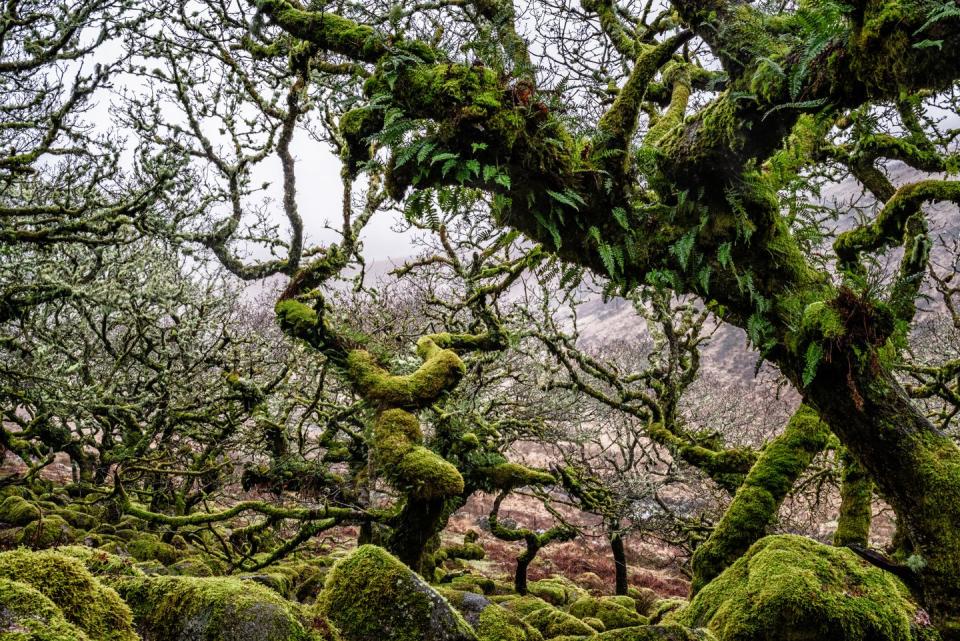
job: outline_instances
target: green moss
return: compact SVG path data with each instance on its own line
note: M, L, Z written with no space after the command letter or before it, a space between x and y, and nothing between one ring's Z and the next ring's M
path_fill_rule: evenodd
M660 622L669 614L679 610L687 606L688 600L678 597L671 597L656 601L652 606L649 617L650 622L655 624Z
M40 519L41 515L41 510L31 502L17 495L12 495L5 498L0 505L0 522L9 524L15 526L23 526L33 521Z
M842 471L841 482L841 503L839 512L837 529L834 535L833 543L838 546L857 545L864 547L868 546L872 515L872 508L874 484L869 474L852 456L848 451L844 450L841 456Z
M156 641L180 641L184 639L202 639L206 641L308 641L314 638L305 625L305 619L299 607L285 600L271 590L247 581L233 578L210 578L156 576L152 577L118 579L113 583L122 596L132 607L137 628L144 637Z
M422 439L417 418L409 412L399 409L391 409L380 412L375 423L373 444L374 456L379 468L393 486L415 498L426 500L456 496L463 492L465 482L456 467L437 454L419 444Z
M803 404L791 418L783 433L768 444L736 493L732 502L708 539L695 552L691 563L694 571L692 587L694 593L732 563L766 532L767 527L776 515L780 505L800 475L809 465L815 455L825 447L830 431L815 411Z
M657 625L655 626L643 626L623 628L606 632L591 638L591 641L715 641L716 637L707 629L691 629L676 625Z
M522 596L510 595L504 598L501 602L506 608L516 613L521 617L523 617L537 610L552 607L548 602L539 597L528 594Z
M587 595L587 591L565 577L555 576L532 582L528 585L528 592L545 600L554 605L562 606L567 605Z
M56 552L79 560L94 576L143 576L142 572L138 570L131 559L118 556L102 550L80 545L57 547Z
M0 577L28 584L56 605L66 620L80 628L94 641L138 641L131 624L131 611L115 592L99 583L77 559L49 550L36 552L21 549L0 554Z
M547 472L512 462L507 462L479 470L486 478L494 489L507 490L530 485L551 485L556 483L556 478Z
M367 400L382 407L399 408L422 408L434 402L440 395L456 386L465 372L465 364L452 350L434 350L416 371L408 375L399 376L391 375L379 365L371 354L365 350L357 349L351 351L347 357L348 375L353 383Z
M538 609L523 617L523 621L539 631L546 640L562 635L576 635L591 636L597 632L578 618L568 613L553 607Z
M640 614L646 616L650 613L655 602L659 600L658 594L652 589L644 587L628 586L628 594L634 601L636 611Z
M0 579L0 637L6 641L89 641L89 637L80 629L67 621L58 607L41 593L27 584L6 579Z
M20 533L18 542L22 545L36 549L44 549L60 545L72 543L76 540L77 535L73 528L61 517L56 515L49 515L27 524Z
M126 543L126 547L131 556L140 561L156 560L165 565L170 565L176 562L179 556L179 552L175 547L170 544L164 543L157 537L152 535L142 535Z
M479 641L540 641L544 638L537 630L519 618L516 614L496 605L491 604L482 610L474 627Z
M602 621L604 630L608 630L625 627L643 625L647 624L647 619L636 612L633 600L625 597L631 601L628 608L622 602L618 602L615 597L591 597L587 596L579 599L569 606L568 611L575 616L582 619L589 618L594 618Z
M436 592L429 587L424 580L383 549L373 545L363 545L333 566L328 576L324 589L318 597L315 610L318 615L327 619L335 626L346 641L473 641L475 635L463 618Z
M882 639L888 641L903 641L932 638L932 627L922 625L917 606L909 599L907 588L892 575L866 563L850 550L823 545L796 535L780 535L761 539L738 561L700 591L687 607L670 618L683 625L708 627L723 641L756 641L788 639L818 641L822 639L843 640Z

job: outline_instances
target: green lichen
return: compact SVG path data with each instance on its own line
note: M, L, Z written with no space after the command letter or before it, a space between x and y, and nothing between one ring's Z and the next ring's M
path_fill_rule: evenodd
M77 559L49 550L35 552L23 549L0 553L0 577L30 585L53 603L62 613L65 619L85 632L92 641L139 641L132 627L130 609L113 590L101 584Z
M233 578L206 578L163 576L137 578L127 577L116 579L113 584L133 610L136 627L144 637L156 641L180 641L184 639L202 639L206 641L313 641L316 637L305 624L306 620L298 606L287 601L271 590L251 582Z
M636 611L640 614L646 616L651 612L653 606L659 599L658 594L652 589L644 587L628 586L628 595L634 600Z
M364 545L334 565L329 574L324 588L317 600L315 611L318 615L329 620L339 631L345 641L475 641L475 635L463 618L436 592L422 579L397 559L378 546Z
M698 593L688 606L670 618L683 625L709 628L722 641L759 641L788 639L817 641L827 639L839 641L873 639L895 641L938 638L909 596L907 588L894 576L868 564L848 549L826 546L796 535L769 536L757 542L744 556Z

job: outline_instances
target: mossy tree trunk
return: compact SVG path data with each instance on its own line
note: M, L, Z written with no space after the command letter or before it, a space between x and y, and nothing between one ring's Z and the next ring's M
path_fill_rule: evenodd
M625 544L622 536L618 531L614 530L610 537L610 543L614 562L615 576L615 595L626 595L628 591L628 570Z
M340 126L349 150L348 169L355 172L369 156L369 138L383 128L384 104L411 118L434 121L421 143L506 173L508 179L496 182L479 174L448 172L428 160L387 167L391 194L401 199L407 190L457 183L499 194L506 204L495 216L566 259L605 274L625 289L654 280L707 300L724 320L747 330L753 343L776 364L875 481L878 494L896 509L918 556L920 596L945 635L960 639L960 449L912 404L884 361L896 301L882 299L858 277L859 253L905 246L900 284L917 283L926 265L922 204L938 200L960 201L960 187L946 180L906 186L890 195L876 221L841 236L835 246L844 284L839 287L825 271L812 263L782 216L775 178L760 169L794 132L801 136L803 111L818 111L829 120L849 109L919 91L948 89L960 76L960 17L931 20L929 5L898 0L868 0L857 4L812 61L803 27L741 2L676 0L672 7L688 30L653 46L643 41L630 78L598 125L592 149L604 152L591 159L558 118L532 100L517 100L516 87L486 68L454 63L424 43L389 41L373 29L328 13L301 11L283 0L257 0L256 4L281 28L324 49L376 66L399 49L419 57L420 64L379 66L364 85L369 98L380 101L376 110L361 108L345 114ZM725 70L725 89L695 113L687 114L689 93L684 82L675 82L670 107L639 150L630 149L646 87L693 32L707 44Z
M695 552L692 559L693 578L691 587L694 594L744 554L752 544L764 536L768 526L775 518L784 499L797 480L818 453L825 448L830 433L829 428L810 407L802 405L790 419L784 432L767 445L735 495L731 504L709 537Z
M873 481L869 474L845 449L840 458L842 467L841 486L841 501L837 529L833 538L834 545L841 546L854 545L864 547L868 545L872 519Z

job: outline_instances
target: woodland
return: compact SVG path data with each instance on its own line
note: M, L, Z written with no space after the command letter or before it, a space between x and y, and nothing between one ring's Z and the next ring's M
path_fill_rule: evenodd
M960 641L960 0L5 0L0 12L0 641ZM410 245L387 260L367 248L386 238Z

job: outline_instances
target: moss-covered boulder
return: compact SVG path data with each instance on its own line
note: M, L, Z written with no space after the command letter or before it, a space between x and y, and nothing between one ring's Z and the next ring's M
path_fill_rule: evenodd
M101 584L79 560L51 550L35 552L23 549L0 553L0 577L29 585L51 601L61 612L65 620L81 629L93 641L139 641L133 629L130 609L113 590Z
M484 596L471 591L460 591L449 588L437 589L457 610L472 627L480 641L543 641L543 636L535 629L524 621L515 613L493 603Z
M94 576L143 576L143 572L138 569L131 558L118 556L99 549L78 545L56 547L57 552L79 560Z
M180 553L173 545L163 542L156 536L143 534L131 540L126 543L126 548L130 555L141 562L155 560L165 565L171 565L177 562Z
M7 579L0 579L0 639L7 641L89 641L89 637L79 628L67 621L58 607L41 593L27 584Z
M205 578L174 576L150 576L136 578L128 577L115 580L113 584L133 610L136 627L145 640L154 641L311 641L317 638L300 608L282 598L273 591L254 583L234 578Z
M48 515L27 524L20 533L18 543L24 546L39 550L72 543L77 540L77 533L62 517L55 515Z
M624 628L608 631L591 638L590 641L716 641L716 637L706 629L692 629L673 624L675 625L648 625Z
M649 623L655 624L660 622L671 613L680 610L688 605L688 601L680 597L670 597L655 601L650 610L649 619Z
M528 583L528 592L556 606L565 606L584 596L588 596L588 592L565 577L555 576Z
M794 641L861 640L907 641L937 639L926 615L911 599L907 588L894 576L867 563L849 549L826 546L798 535L768 536L754 544L745 555L702 589L687 607L667 617L689 627L708 627L722 641L768 641L790 639Z
M460 614L419 576L379 546L364 545L336 563L328 574L324 589L317 598L316 611L319 616L329 620L339 631L345 641L476 641L475 634Z
M15 526L24 526L41 518L41 511L35 504L18 495L11 495L0 501L0 523L3 523Z
M651 613L653 606L660 598L658 594L651 588L630 586L628 589L628 594L633 600L635 604L635 608L638 613L642 615L647 616Z
M523 617L523 621L538 630L545 639L552 639L561 635L588 636L594 635L597 631L573 615L553 607L538 609Z
M552 607L549 603L538 597L530 595L525 595L521 597L512 596L502 601L502 606L523 617L537 610Z
M582 597L569 606L568 612L581 619L592 618L600 620L603 624L604 630L644 625L648 622L647 618L636 613L634 602L628 596L623 599L616 597ZM629 601L628 608L625 600Z

